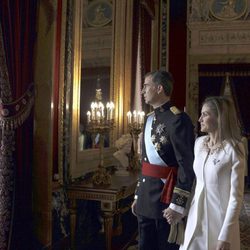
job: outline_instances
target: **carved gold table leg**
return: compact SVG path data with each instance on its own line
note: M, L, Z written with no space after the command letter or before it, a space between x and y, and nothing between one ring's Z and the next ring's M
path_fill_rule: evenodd
M107 250L111 250L112 241L112 237L113 229L112 231L113 223L113 215L114 217L113 213L105 213L104 211L103 215L104 225L105 236L106 244L106 248Z
M75 236L76 220L76 200L74 199L72 200L70 200L69 209L70 207L70 226L71 242L71 249L76 249L75 244Z

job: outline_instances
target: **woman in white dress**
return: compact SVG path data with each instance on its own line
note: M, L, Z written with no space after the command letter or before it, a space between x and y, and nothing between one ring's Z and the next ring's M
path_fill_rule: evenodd
M196 184L194 196L191 202L190 208L187 219L187 223L185 231L184 242L180 247L180 250L240 250L239 214L241 209L244 189L245 154L244 147L241 141L241 135L237 120L237 116L231 101L225 97L209 97L204 102L199 120L201 128L201 132L207 133L207 135L198 137L195 144L195 152L194 169L196 176Z

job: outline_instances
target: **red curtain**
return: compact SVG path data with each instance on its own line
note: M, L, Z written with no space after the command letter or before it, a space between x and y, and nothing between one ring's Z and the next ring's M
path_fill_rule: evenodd
M173 102L179 108L183 108L185 105L186 96L185 98L186 88L186 54L187 32L186 19L187 5L187 1L179 0L170 0L169 21L169 42L168 40L169 46L168 52L169 66L169 70L173 75L175 81L173 93L171 98Z
M36 31L35 27L36 23L37 5L37 0L0 0L0 20L2 32L2 46L0 48L5 57L1 57L1 63L5 63L6 69L6 74L5 85L1 82L0 90L1 102L0 113L2 137L1 143L2 147L6 147L10 157L6 158L4 149L0 151L0 158L6 160L0 164L2 169L8 167L10 173L8 182L4 183L0 183L2 190L6 189L6 184L9 191L7 196L1 197L1 204L5 204L8 208L10 212L10 217L4 213L0 213L0 222L4 220L4 226L0 223L0 227L6 226L0 229L0 249L32 249L31 243L32 229L32 174L33 122L33 105L34 99L33 68L34 45L36 37ZM4 139L9 132L12 136L10 139ZM0 173L0 179L3 178L1 171ZM7 90L9 91L6 97Z

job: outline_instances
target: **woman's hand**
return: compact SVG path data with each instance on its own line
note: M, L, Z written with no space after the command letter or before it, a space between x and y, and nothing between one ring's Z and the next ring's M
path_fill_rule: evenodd
M134 200L131 206L132 213L136 216L137 216L136 211L136 202L138 201Z
M216 250L230 250L230 243L223 241L218 241L216 248Z

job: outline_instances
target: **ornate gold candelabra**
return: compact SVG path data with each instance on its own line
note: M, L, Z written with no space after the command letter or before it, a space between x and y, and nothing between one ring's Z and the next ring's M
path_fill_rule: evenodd
M103 153L104 145L104 139L105 135L108 135L110 131L114 128L114 106L113 102L108 102L105 109L103 102L101 102L102 98L102 94L101 89L96 89L96 101L91 103L91 111L87 111L87 130L92 134L94 138L99 134L99 161L98 170L94 174L92 178L93 185L109 185L111 182L111 175L109 174L104 166L104 157Z
M130 110L127 114L128 124L129 131L131 135L132 139L132 150L130 154L130 165L129 169L132 170L139 170L140 168L140 163L138 151L138 143L139 135L142 131L144 122L145 113L142 111L133 111L133 115L131 111Z

